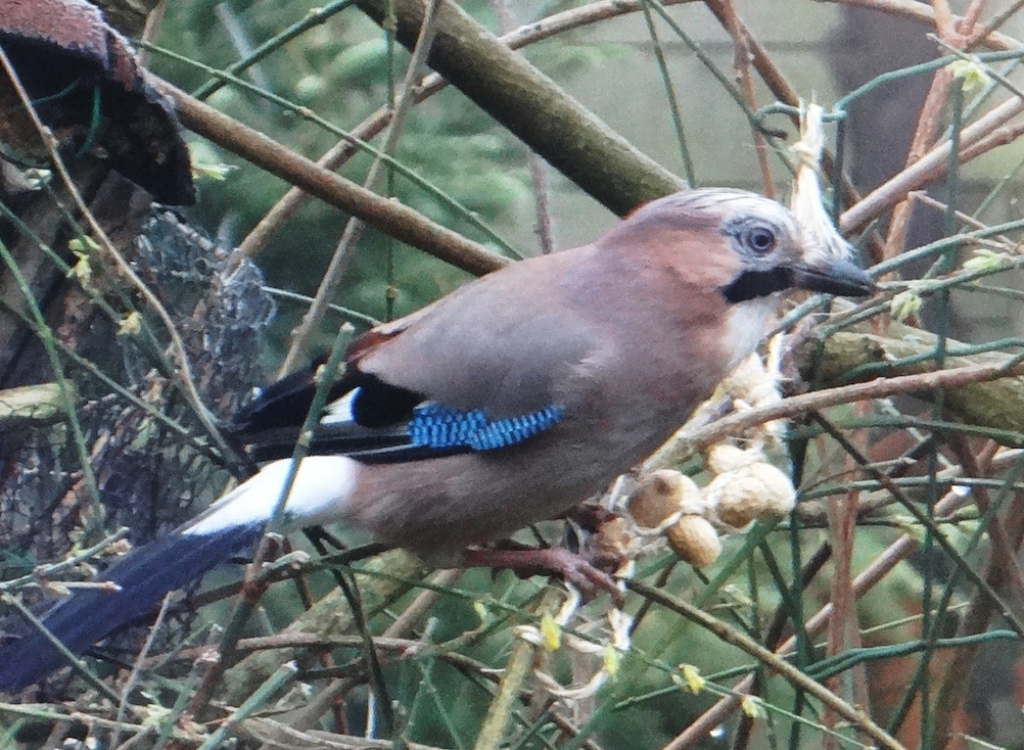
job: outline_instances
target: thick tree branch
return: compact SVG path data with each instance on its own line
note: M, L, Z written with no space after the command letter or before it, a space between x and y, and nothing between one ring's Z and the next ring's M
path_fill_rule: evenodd
M183 125L237 155L315 196L356 216L363 221L397 239L478 276L494 270L510 262L457 233L432 222L416 211L395 200L378 195L319 166L311 160L285 147L259 132L197 100L169 83L154 78L154 83L161 92L173 99Z
M1007 355L999 353L974 354L970 356L945 356L945 370L937 371L935 358L927 358L929 354L936 351L937 339L929 332L892 322L888 336L880 336L864 331L838 332L825 341L821 357L821 375L823 384L827 387L886 378L949 373L979 368L991 368L992 373L1004 375L998 379L962 383L945 391L945 406L967 424L1006 433L1011 431L1024 432L1024 379L1019 376L1022 368L1016 367L1004 373L999 373L1012 359ZM812 347L807 346L799 364L809 377L811 361L809 357ZM966 345L946 339L947 351L955 352ZM1017 446L1017 442L1007 435L1001 437L997 434L993 438L1004 444Z
M659 165L610 128L551 80L472 19L450 0L445 0L437 10L436 30L428 64L578 186L615 213L623 216L642 204L686 187L684 181ZM390 4L397 18L396 38L410 49L415 47L425 8L424 0L360 0L359 7L382 26Z

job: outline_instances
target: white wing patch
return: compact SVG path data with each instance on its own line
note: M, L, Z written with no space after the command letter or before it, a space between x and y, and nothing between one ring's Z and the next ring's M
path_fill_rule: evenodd
M320 420L320 424L330 424L348 422L354 421L352 409L352 405L356 396L361 389L355 388L347 393L339 399L332 402L327 405L323 415Z
M342 456L309 456L301 461L287 499L284 512L292 528L312 525L330 518L336 520L343 518L350 498L355 487L360 463ZM226 495L181 532L185 535L209 535L232 528L265 523L269 520L282 495L293 459L283 459L268 464L255 475Z

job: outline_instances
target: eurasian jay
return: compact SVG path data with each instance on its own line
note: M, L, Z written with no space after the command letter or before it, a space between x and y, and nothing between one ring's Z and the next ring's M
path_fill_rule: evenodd
M468 284L416 313L373 329L351 344L344 373L331 394L340 398L327 411L310 455L301 461L283 511L290 529L338 521L369 531L378 541L434 556L502 538L531 523L560 516L599 491L667 440L735 365L755 351L785 292L795 289L860 297L872 291L871 278L832 249L819 247L781 204L744 191L703 189L677 193L645 205L592 244L518 262ZM121 588L116 593L81 590L46 614L43 624L75 654L150 610L169 591L186 586L260 536L282 494L292 461L290 447L194 520L160 541L138 548L110 568L101 578ZM299 424L313 400L313 383L295 375L269 388L237 418L240 434L262 444L262 458L270 457L263 437L286 429L285 411ZM37 631L0 649L0 689L16 691L64 664L64 657Z

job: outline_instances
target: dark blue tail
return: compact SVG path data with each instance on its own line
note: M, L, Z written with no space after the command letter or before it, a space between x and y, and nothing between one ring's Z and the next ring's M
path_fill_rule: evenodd
M168 537L137 549L113 565L99 580L113 582L121 587L121 592L105 593L94 589L80 590L48 612L42 620L47 629L73 653L79 655L95 643L143 616L148 616L167 593L188 586L201 579L204 574L259 538L262 525L232 528L210 535L183 535L177 532ZM0 648L0 691L16 691L42 679L51 672L65 665L66 659L40 632L33 632Z

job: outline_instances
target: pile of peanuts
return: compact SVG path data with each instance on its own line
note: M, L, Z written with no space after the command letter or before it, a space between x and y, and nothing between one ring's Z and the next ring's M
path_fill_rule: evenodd
M663 469L653 472L628 500L629 515L645 533L663 532L670 546L687 562L699 568L707 567L718 558L723 548L719 533L733 533L746 531L755 520L782 518L795 507L796 493L789 477L766 460L759 450L746 451L729 444L719 444L709 450L707 465L716 476L702 489L689 477L676 470Z

